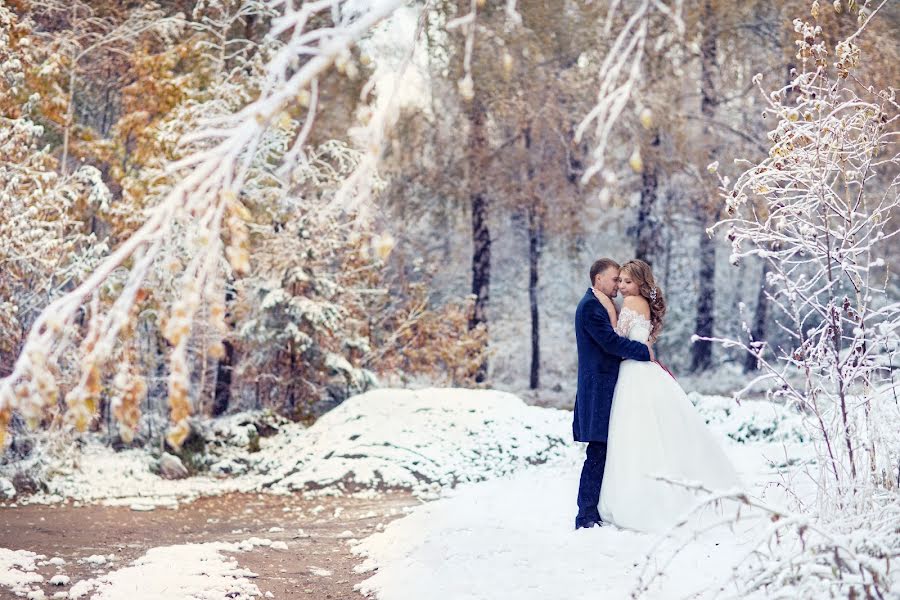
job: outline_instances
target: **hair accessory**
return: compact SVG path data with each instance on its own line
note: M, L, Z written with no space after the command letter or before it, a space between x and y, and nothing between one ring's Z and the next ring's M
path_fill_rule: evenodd
M657 297L657 292L658 288L655 287L651 289L650 293L650 297L651 301L656 301Z

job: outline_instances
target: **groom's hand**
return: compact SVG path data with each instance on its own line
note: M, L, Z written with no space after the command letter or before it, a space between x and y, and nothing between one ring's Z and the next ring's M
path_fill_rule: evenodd
M655 362L655 355L652 346L648 343L646 345L649 351L650 359L651 362Z

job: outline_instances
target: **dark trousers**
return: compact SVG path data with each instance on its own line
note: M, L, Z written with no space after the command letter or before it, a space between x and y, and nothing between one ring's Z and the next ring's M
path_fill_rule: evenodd
M591 521L601 521L598 508L607 452L607 442L593 441L587 445L586 456L581 475L577 501L579 510L576 519L576 527Z

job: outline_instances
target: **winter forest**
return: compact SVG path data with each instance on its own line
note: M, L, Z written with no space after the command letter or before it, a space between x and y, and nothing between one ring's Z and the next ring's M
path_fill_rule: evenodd
M198 0L0 0L0 598L314 598L544 600L551 598L900 598L900 279L894 274L900 252L900 3L892 0ZM597 288L588 270L601 257L648 262L665 307L651 349L740 478L740 485L718 490L697 477L644 473L659 486L693 499L671 526L651 532L614 524L573 530L586 444L573 440L573 416L585 361L577 337L576 307ZM648 412L646 426L679 431Z

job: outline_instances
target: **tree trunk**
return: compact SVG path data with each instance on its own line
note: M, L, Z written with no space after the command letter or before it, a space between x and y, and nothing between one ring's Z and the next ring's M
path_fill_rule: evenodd
M635 231L635 257L654 265L654 259L659 257L661 253L659 222L653 215L653 210L657 200L658 178L656 163L656 151L660 144L660 138L657 130L654 130L652 138L642 153L644 167L641 174L642 182L640 203Z
M716 241L708 235L704 231L700 240L699 257L697 312L695 330L695 335L702 337L712 337L714 329L715 285ZM696 372L706 370L712 366L712 342L697 339L692 346L692 354L691 371Z
M470 101L468 113L470 124L470 146L471 150L470 189L473 247L472 268L472 292L475 296L475 305L469 324L470 330L480 326L488 330L487 309L489 297L491 258L491 239L488 224L489 201L484 186L484 164L487 154L487 141L485 129L485 110L480 100L476 97ZM482 383L487 379L488 367L487 358L484 358L476 373L475 382Z
M531 351L530 390L539 388L540 352L539 315L538 304L538 271L542 242L542 219L536 200L528 210L529 242L529 296L531 319Z
M768 298L766 294L766 279L769 268L767 261L764 261L760 278L761 282L750 335L751 341L760 343L764 340L766 332L765 330L768 306ZM747 373L758 369L758 360L753 354L747 353L744 364L744 372Z
M718 212L711 207L717 201L713 198L706 207L700 207L701 223L699 247L698 293L695 335L702 337L712 337L714 329L716 241L706 233L706 225L701 218L712 212L714 216L713 223L717 218ZM712 122L715 116L716 104L716 93L714 77L717 57L717 24L711 0L705 0L703 8L704 16L701 44L701 113L704 118L703 134L709 145L708 158L711 162L715 155L715 147L712 143L713 129ZM705 370L712 366L712 341L697 340L692 347L692 358L691 369L695 372Z
M475 303L473 313L469 323L470 330L480 326L487 330L488 324L486 312L489 299L491 256L491 239L487 221L488 201L483 193L477 192L472 195L471 202L473 247L472 270L472 292L475 296ZM486 357L480 366L476 375L476 382L480 383L486 381L488 366Z
M235 350L233 344L226 339L222 341L224 348L224 355L217 363L213 405L211 411L214 417L222 415L228 410L231 399L231 387ZM226 314L225 318L227 323L231 326L231 313L228 309L235 299L235 290L230 284L226 284L225 297Z
M540 335L538 294L539 266L543 243L543 207L540 196L535 188L535 172L532 149L532 138L530 125L525 125L522 130L524 149L524 160L525 196L528 225L529 247L529 300L531 323L531 359L529 383L530 389L538 389L540 385Z
M223 345L225 354L218 362L216 370L216 378L214 392L214 401L212 407L212 416L216 417L226 413L229 407L231 399L231 386L235 352L233 344L225 339Z

